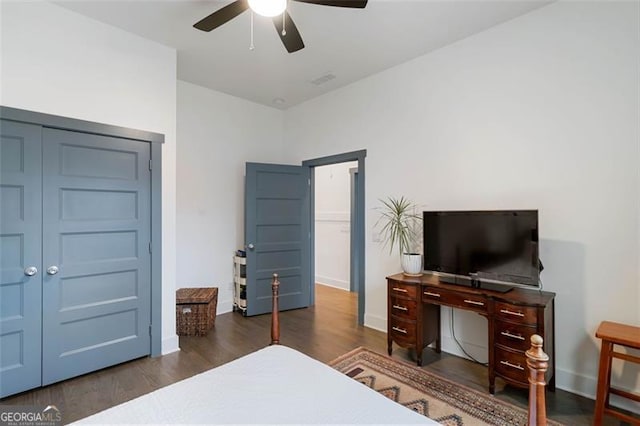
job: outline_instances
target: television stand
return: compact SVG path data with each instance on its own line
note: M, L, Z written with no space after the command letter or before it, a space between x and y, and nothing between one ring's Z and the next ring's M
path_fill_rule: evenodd
M550 391L555 391L555 370L554 293L517 287L505 293L500 292L510 286L501 286L498 292L486 287L494 283L481 283L480 287L470 287L471 281L467 280L467 287L461 280L459 285L453 285L436 275L424 275L420 277L409 277L402 274L387 277L388 286L387 331L388 353L392 354L392 342L406 348L415 349L418 365L422 365L422 351L428 344L435 343L436 353L441 351L441 305L475 312L488 320L488 365L489 391L493 394L495 390L495 378L499 377L510 384L524 388L530 387L525 352L530 348L529 343L532 334L542 336L544 343L543 350L550 358L545 376Z

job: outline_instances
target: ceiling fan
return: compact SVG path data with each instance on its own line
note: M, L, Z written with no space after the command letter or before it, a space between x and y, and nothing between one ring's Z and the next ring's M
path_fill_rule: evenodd
M289 53L293 53L305 47L301 36L297 28L286 9L287 5L287 0L236 0L209 15L193 25L197 29L208 32L226 23L248 9L263 16L271 17L278 33L285 47ZM352 8L364 8L367 4L367 0L291 0L306 3L328 6Z

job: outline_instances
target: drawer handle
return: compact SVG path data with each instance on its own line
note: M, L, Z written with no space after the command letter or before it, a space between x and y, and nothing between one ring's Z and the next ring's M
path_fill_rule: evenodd
M393 305L393 308L399 310L404 311L408 311L408 308L403 306L397 305Z
M438 297L438 298L442 296L440 294L427 291L425 291L424 294L425 295L433 297Z
M501 309L500 312L505 314L512 315L520 317L524 317L524 314L521 312L514 312L507 309Z
M405 289L401 288L393 287L393 290L399 292L406 293L409 292Z
M501 364L520 370L524 371L524 368L518 364L513 364L507 361L500 361Z
M513 334L507 331L503 331L502 330L501 335L515 339L521 340L523 341L526 339L521 335L519 335Z
M465 299L464 302L470 304L481 306L484 306L484 303L482 302L471 300L469 300Z
M404 329L397 327L393 326L395 327L392 327L393 330L404 334L407 334L407 330L405 329Z

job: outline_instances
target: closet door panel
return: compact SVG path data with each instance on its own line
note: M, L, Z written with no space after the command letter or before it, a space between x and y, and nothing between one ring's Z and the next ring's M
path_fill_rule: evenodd
M149 144L131 140L45 128L43 135L44 171L44 268L52 268L44 276L43 383L47 384L150 354L150 197Z
M41 185L41 144L42 128L38 126L0 120L0 398L41 385L41 315L42 309L41 288L42 282L41 259L41 226L42 222Z

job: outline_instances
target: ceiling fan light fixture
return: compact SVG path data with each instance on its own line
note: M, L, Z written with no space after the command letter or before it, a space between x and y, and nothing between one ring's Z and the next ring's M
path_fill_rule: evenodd
M269 17L273 17L281 14L285 11L287 4L287 0L248 0L249 7L256 13L262 16Z

